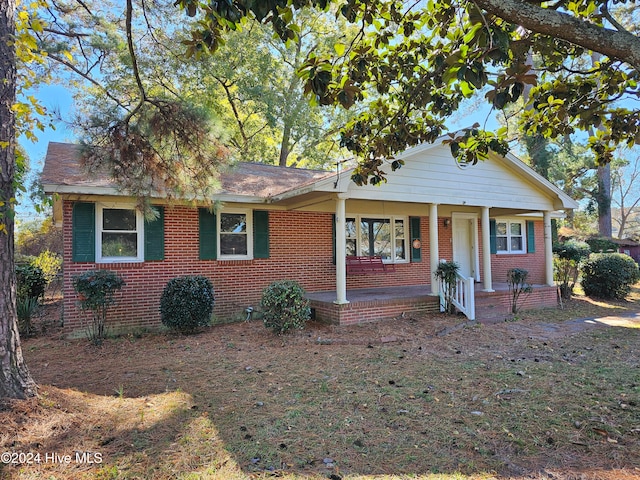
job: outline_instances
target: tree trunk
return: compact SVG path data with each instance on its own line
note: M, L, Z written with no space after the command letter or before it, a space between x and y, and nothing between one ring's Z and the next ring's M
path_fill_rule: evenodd
M611 198L611 173L610 164L603 166L599 166L597 170L598 182L597 198L598 212L598 227L599 235L603 237L611 238L612 234Z
M13 199L15 195L14 177L15 167L15 118L12 107L16 99L16 68L15 45L6 40L13 38L15 33L15 0L1 0L0 6L0 69L2 76L0 83L0 225L5 226L0 232L0 398L15 398L22 399L36 394L36 386L23 359L18 330L16 307L16 281L14 265L14 236Z
M283 167L287 167L287 162L290 152L289 143L290 145L291 129L291 124L287 122L285 117L285 124L283 130L281 147L279 157L279 166Z

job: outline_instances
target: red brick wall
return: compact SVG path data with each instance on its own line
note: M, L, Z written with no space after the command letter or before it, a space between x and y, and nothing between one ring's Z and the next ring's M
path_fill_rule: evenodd
M273 281L283 279L297 280L308 291L335 291L335 267L333 263L332 213L271 211L269 216L270 258L266 259L224 261L198 259L198 213L196 208L178 206L165 208L165 261L111 264L79 263L72 261L72 201L63 202L64 240L64 319L66 332L82 333L83 325L90 317L77 308L72 282L74 276L89 269L102 268L113 270L123 276L127 284L117 295L117 304L109 309L108 323L117 329L146 327L155 328L160 325L159 302L162 291L168 280L181 275L204 275L211 279L214 287L215 301L214 314L222 321L244 319L246 306L259 306L262 289ZM421 220L422 261L418 263L398 264L394 273L353 276L347 278L347 289L424 284L430 284L428 217ZM494 256L494 281L499 282L509 268L508 259L532 272L532 279L544 276L544 259L542 237L542 223L536 225L536 255L532 256ZM440 258L451 259L451 229L443 228L440 224ZM522 260L521 266L516 260Z

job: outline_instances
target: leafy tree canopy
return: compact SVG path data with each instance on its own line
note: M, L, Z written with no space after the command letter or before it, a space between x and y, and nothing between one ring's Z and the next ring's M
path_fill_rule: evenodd
M198 21L187 48L195 55L217 50L228 32L241 28L248 17L270 25L284 42L296 39L298 20L304 7L326 9L359 27L359 34L351 41L336 42L332 55L311 52L299 72L313 101L323 105L339 104L347 108L366 100L368 108L342 130L342 144L362 159L353 179L361 183L384 181L385 161L390 160L392 170L402 164L393 160L394 153L421 142L432 142L446 132L445 121L464 101L480 91L495 111L520 101L527 90L519 127L527 134L553 138L586 130L598 163L608 163L617 144L640 144L640 120L638 76L640 67L640 41L634 1L582 0L560 0L553 2L513 0L438 1L364 0L229 0L210 2L178 0L177 4ZM473 163L487 157L489 150L504 154L508 148L505 129L494 134L474 127L461 134L451 134L451 150L460 162Z

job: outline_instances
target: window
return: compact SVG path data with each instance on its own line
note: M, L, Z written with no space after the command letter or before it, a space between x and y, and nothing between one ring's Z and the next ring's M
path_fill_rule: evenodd
M101 262L136 261L143 261L143 215L133 207L119 206L115 207L98 204L96 211L96 225L97 229L96 242L96 261Z
M346 219L346 255L377 256L390 263L407 261L406 250L407 252L406 218L396 217L382 217L359 216Z
M498 253L526 253L525 236L525 221L496 221L496 247Z
M245 212L226 212L219 214L219 250L220 258L237 259L247 259L252 257L252 246L250 241L251 235L251 227L250 216Z

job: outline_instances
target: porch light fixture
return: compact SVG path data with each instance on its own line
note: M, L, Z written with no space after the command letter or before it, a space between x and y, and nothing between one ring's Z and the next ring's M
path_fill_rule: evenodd
M444 227L447 228L448 228L450 224L450 220L449 218L445 218L443 222Z

